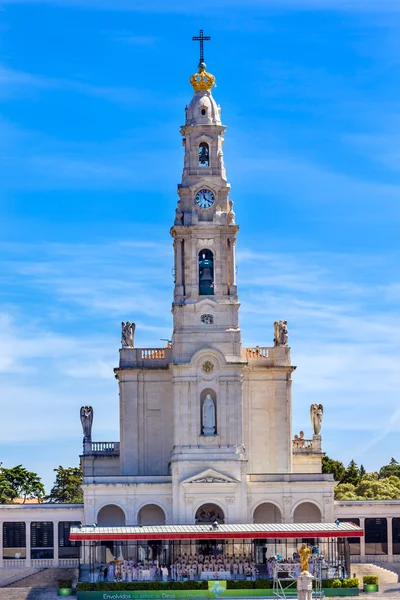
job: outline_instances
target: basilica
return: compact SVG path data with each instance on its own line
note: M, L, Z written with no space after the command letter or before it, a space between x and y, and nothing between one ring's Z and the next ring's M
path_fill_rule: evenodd
M290 557L297 539L331 539L329 548L339 548L333 540L345 538L346 570L350 574L350 562L394 562L400 559L400 501L334 501L334 476L322 473L323 404L311 404L309 430L295 435L292 430L292 366L289 345L290 331L283 315L271 315L270 338L253 347L243 347L240 324L240 282L236 276L236 239L238 231L223 154L225 129L220 108L212 95L215 79L204 64L201 31L201 54L197 71L190 78L192 95L180 131L183 148L183 168L175 214L171 214L171 234L174 251L174 287L171 291L173 324L172 338L164 348L136 348L134 322L122 322L119 365L114 369L119 388L120 440L112 442L95 440L95 407L82 406L80 413L83 435L82 461L84 504L13 504L0 506L0 583L26 576L31 570L62 566L75 568L97 560L112 565L119 561L149 561L170 562L169 578L182 567L183 556L193 555L188 567L198 574L200 559L203 555L201 578L207 573L205 556L215 556L210 571L231 569L224 577L245 576L243 569L266 573L268 556L283 552ZM340 576L343 560L336 557L335 576ZM103 544L98 556L91 545ZM88 543L89 560L82 543ZM194 545L183 550L183 542Z
M330 522L334 520L333 499L334 482L332 476L321 472L322 449L321 442L322 405L311 406L310 435L292 436L292 374L295 369L291 362L287 322L282 320L271 322L271 338L252 348L243 347L240 324L240 283L236 277L236 248L238 231L223 154L225 128L221 116L221 108L213 97L214 76L207 72L203 60L190 80L193 95L185 111L185 119L180 131L184 150L182 179L178 185L178 201L170 232L173 240L175 281L172 293L173 334L171 342L165 348L136 348L134 341L135 325L123 322L119 366L114 370L119 386L120 441L111 443L92 441L92 407L83 407L81 415L84 432L84 453L81 459L84 475L84 522L110 526L122 525L191 524L217 521L221 523L283 523Z

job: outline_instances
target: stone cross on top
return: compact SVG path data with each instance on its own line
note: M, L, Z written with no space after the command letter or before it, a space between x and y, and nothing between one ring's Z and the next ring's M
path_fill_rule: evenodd
M199 41L200 43L200 59L199 64L204 63L204 41L208 41L211 39L210 36L204 36L203 34L203 30L200 30L200 35L198 36L194 36L192 37L192 41Z

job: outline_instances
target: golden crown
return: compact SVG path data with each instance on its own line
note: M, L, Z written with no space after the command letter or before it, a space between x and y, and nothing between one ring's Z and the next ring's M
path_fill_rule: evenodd
M205 63L200 63L199 65L198 72L194 74L190 77L190 82L195 91L206 90L210 90L215 84L215 76L205 71L206 67Z

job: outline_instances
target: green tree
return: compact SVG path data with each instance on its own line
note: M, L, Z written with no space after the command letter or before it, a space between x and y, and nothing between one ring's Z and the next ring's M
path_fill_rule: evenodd
M382 479L374 479L366 477L363 478L356 487L356 493L359 499L370 499L377 500L396 499L400 499L400 478L393 476Z
M380 479L385 478L392 476L400 477L400 464L392 457L390 462L389 464L382 467L381 468L379 472L379 477Z
M345 484L351 484L355 486L357 485L360 479L359 469L356 464L354 460L352 460L349 464L344 473L340 481L340 483Z
M336 481L340 481L345 473L345 468L342 462L330 458L327 456L322 457L322 473L332 473Z
M334 496L335 494L335 500L355 500L359 499L356 492L356 488L353 484L349 483L341 483L335 487Z
M366 471L363 465L362 464L360 465L359 474L360 478L364 477L366 475Z
M66 468L59 466L58 468L53 470L56 472L56 480L50 494L46 498L47 502L62 503L83 503L83 496L81 488L81 484L83 483L83 477L82 470L78 467L70 467Z
M2 469L0 469L0 502L1 504L10 503L12 500L13 494L13 490L10 483L7 480L4 474Z
M45 494L45 490L40 478L35 472L30 472L25 468L21 464L9 469L5 468L1 468L1 473L8 490L8 501L11 502L16 498L24 498L24 503L27 498L31 499L35 498L39 499L43 498Z

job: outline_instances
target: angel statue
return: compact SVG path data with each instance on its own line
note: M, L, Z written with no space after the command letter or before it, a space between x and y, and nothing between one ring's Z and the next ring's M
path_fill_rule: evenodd
M321 430L323 415L323 405L314 403L310 407L310 415L313 435L319 435Z
M121 340L122 348L133 348L134 346L134 341L135 323L130 323L128 320L126 323L124 322L121 323L122 331L122 335Z
M82 425L84 437L84 441L91 441L91 434L93 419L93 408L90 406L82 406L80 410L80 417Z
M298 554L300 555L301 563L301 571L302 573L306 572L307 574L308 570L308 564L309 558L311 554L311 549L306 546L307 545L303 543L300 549L297 549Z
M288 344L288 333L287 320L281 321L274 321L274 346L280 346Z

